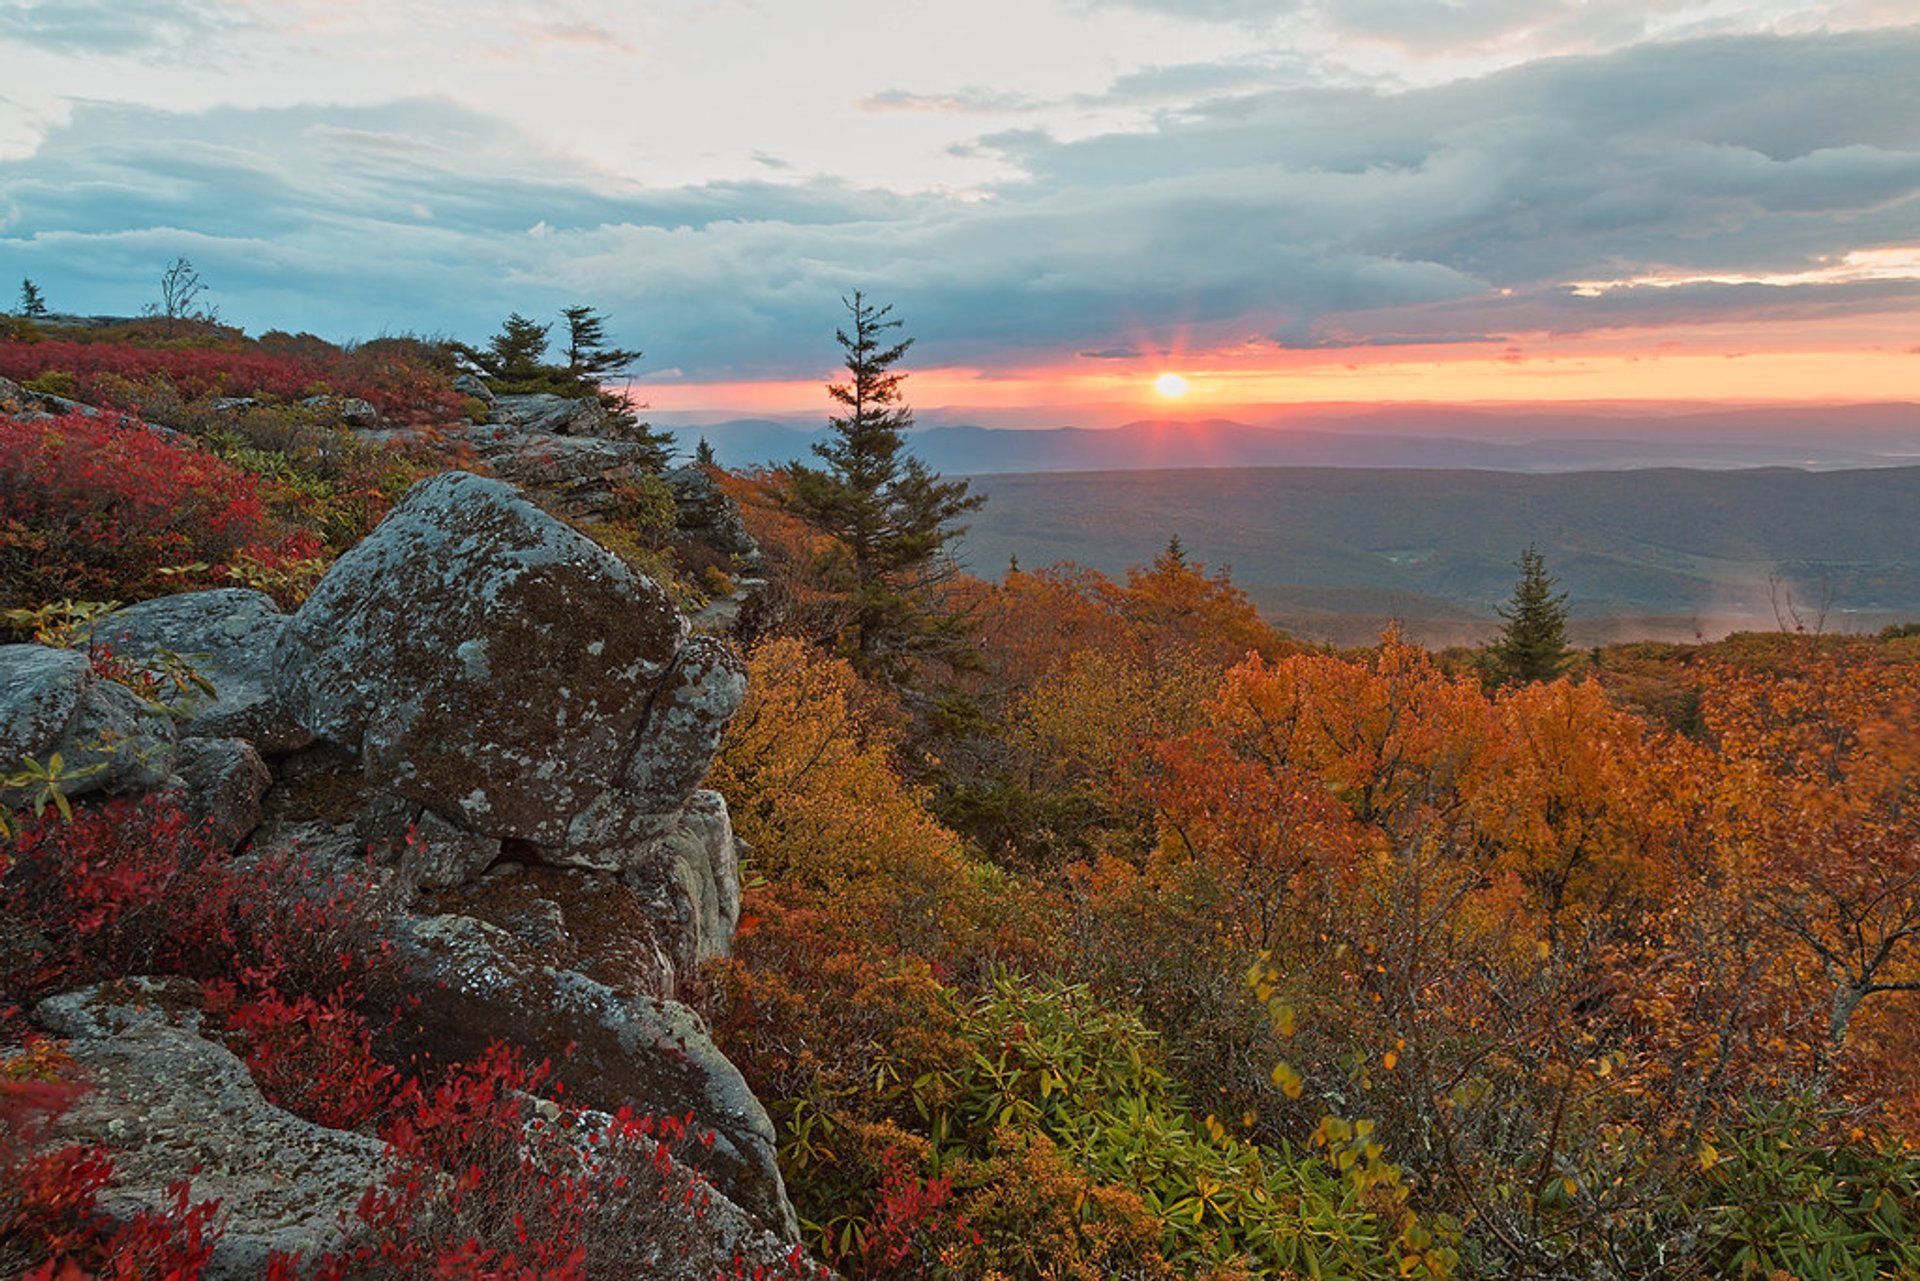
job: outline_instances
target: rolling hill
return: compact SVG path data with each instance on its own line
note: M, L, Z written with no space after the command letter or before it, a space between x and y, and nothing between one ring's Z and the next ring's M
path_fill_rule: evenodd
M973 572L996 576L1013 556L1027 569L1071 559L1113 575L1150 560L1176 532L1192 557L1228 567L1265 613L1304 636L1347 643L1369 638L1391 617L1429 643L1473 642L1493 631L1495 605L1509 595L1518 551L1535 542L1572 600L1577 638L1585 642L1652 634L1682 639L1799 621L1831 630L1861 630L1920 615L1920 467L1814 472L1785 468L1714 471L1673 468L1546 474L1489 471L1315 467L1202 469L977 476L972 483L991 500L974 518L962 546Z

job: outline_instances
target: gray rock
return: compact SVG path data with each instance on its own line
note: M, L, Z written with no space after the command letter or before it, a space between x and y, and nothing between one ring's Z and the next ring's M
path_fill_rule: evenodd
M496 395L492 403L492 421L521 432L561 435L597 436L605 433L609 425L606 413L597 400L590 398L570 398L547 393Z
M619 486L645 473L650 451L639 445L594 437L528 433L497 436L481 444L483 456L497 476L541 493L545 502L571 516L604 517L620 506Z
M474 374L462 372L453 378L451 384L452 390L460 394L476 398L490 405L495 401L495 393L483 379Z
M502 483L455 471L421 481L370 535L338 561L281 634L275 656L276 687L297 721L316 734L357 751L368 776L473 831L561 847L574 820L613 785L645 714L653 686L672 664L687 632L684 620L660 588L575 531L546 515Z
M187 980L100 985L52 998L35 1008L36 1022L69 1040L67 1050L94 1087L61 1118L53 1138L62 1143L105 1144L114 1158L115 1179L103 1197L103 1208L116 1219L168 1204L167 1184L192 1172L191 1195L195 1201L218 1198L225 1227L204 1277L247 1278L261 1276L271 1252L314 1253L341 1245L340 1219L383 1174L382 1144L370 1137L318 1127L268 1103L232 1052L196 1034L197 989Z
M473 1057L495 1039L519 1048L533 1060L552 1059L574 1102L612 1112L627 1105L644 1114L694 1115L695 1123L716 1135L710 1150L696 1147L691 1156L721 1192L785 1241L797 1240L798 1226L776 1163L774 1127L736 1068L721 1055L698 1016L677 1002L622 998L611 989L572 971L546 968L528 959L523 946L507 931L462 915L411 920L400 940L411 973L409 1006L395 1022L402 1038L441 1061Z
M402 871L415 885L432 888L445 888L464 884L481 876L500 856L500 838L481 835L462 829L430 811L422 810L414 824L413 839L402 862Z
M94 680L87 657L82 653L29 644L0 645L0 769L13 770L22 758L31 758L44 765L45 757L77 713L82 692Z
M696 466L687 466L668 471L663 478L673 491L676 507L676 524L681 533L726 554L738 556L750 562L760 559L760 549L745 527L738 505L724 492L706 469Z
M28 760L47 767L58 754L65 777L60 790L70 798L99 792L122 793L164 785L172 770L175 734L171 723L125 686L96 678L84 654L34 645L0 646L0 768L11 772ZM21 804L26 795L7 796L6 803Z
M701 962L728 955L740 915L741 901L737 848L724 798L717 792L699 791L689 800L675 827L649 844L642 857L634 859L623 877L638 895L661 890L670 916L663 934L680 944L673 959L677 974L695 975Z
M642 812L677 811L706 775L726 728L745 696L748 670L736 651L724 641L708 636L696 636L689 640L653 702L622 778L623 791L633 808Z
M96 626L94 637L121 655L146 661L163 649L186 657L215 688L212 699L197 692L167 695L184 716L183 735L245 738L269 755L294 750L311 741L313 735L293 720L274 692L272 664L274 647L288 619L266 594L244 588L225 588L160 597L106 615Z
M259 825L262 815L261 800L272 783L270 771L253 746L244 740L191 737L179 741L173 767L185 790L185 813L198 825L203 825L218 848L232 849Z
M359 428L373 428L382 425L382 418L376 407L362 398L324 395L318 395L305 398L300 402L305 407L332 414L349 426Z

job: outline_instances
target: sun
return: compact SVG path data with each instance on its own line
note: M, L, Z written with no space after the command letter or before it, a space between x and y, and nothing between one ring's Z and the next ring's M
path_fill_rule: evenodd
M1162 374L1155 379L1154 388L1161 397L1169 399L1177 399L1186 395L1190 387L1188 380L1180 375L1171 372Z

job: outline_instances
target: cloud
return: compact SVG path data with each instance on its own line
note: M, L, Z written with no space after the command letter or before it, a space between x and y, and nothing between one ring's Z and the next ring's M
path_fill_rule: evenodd
M861 110L872 113L909 112L960 115L1017 113L1034 109L1039 103L1031 96L973 87L967 87L947 93L925 94L895 88L867 96L857 103Z
M82 56L133 55L163 60L204 51L207 42L235 31L255 27L259 24L232 5L206 0L144 0L134 5L115 0L0 0L0 43L15 41L59 54Z
M1101 360L1175 341L1194 351L1263 334L1286 347L1501 343L1530 335L1754 320L1787 322L1911 312L1920 281L1817 279L1805 273L1855 254L1912 245L1920 222L1920 27L1865 34L1717 37L1538 63L1410 91L1312 83L1289 63L1168 71L1195 95L1127 126L1073 138L1036 127L977 135L967 146L1003 159L1015 176L966 194L885 192L763 163L766 179L656 188L574 158L503 120L430 97L366 106L172 113L130 106L82 105L27 158L0 163L0 280L30 273L63 308L131 311L175 252L192 256L234 320L350 336L395 327L482 337L505 315L592 301L615 315L619 340L693 376L814 377L830 364L838 297L857 286L897 304L927 363L985 366L1071 354ZM1576 295L1576 283L1657 278L1695 282ZM1152 77L1122 88L1148 100Z
M1138 346L1122 346L1076 351L1075 356L1080 359L1103 360L1131 360L1141 358L1144 353Z

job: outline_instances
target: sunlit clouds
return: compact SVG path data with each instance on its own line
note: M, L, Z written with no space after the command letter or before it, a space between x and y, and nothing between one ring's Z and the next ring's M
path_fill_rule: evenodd
M174 254L192 256L230 320L346 337L408 330L479 338L511 310L540 315L586 300L610 314L618 340L647 352L642 377L657 412L731 396L744 413L817 408L841 295L857 287L894 303L913 335L917 405L1131 403L1193 410L1260 399L1910 396L1920 298L1920 29L1909 6L1879 3L1332 0L999 0L872 9L828 1L463 6L442 0L161 1L132 9L100 0L0 0L0 284L31 275L63 310L133 312ZM1193 384L1177 404L1154 381L1175 369Z

